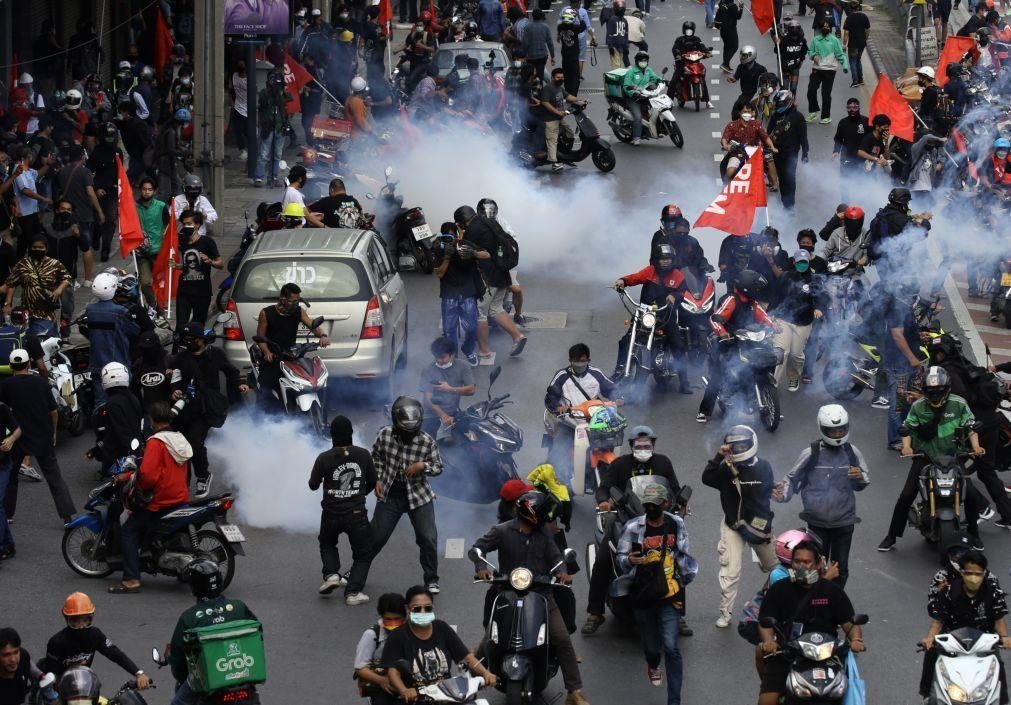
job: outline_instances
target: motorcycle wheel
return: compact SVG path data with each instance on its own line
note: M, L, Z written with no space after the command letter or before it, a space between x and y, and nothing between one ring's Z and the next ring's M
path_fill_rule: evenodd
M326 425L326 419L322 409L318 404L313 404L309 412L310 422L313 431L316 436L324 438L329 438L329 430Z
M222 590L226 589L234 577L235 567L235 554L230 545L223 540L216 530L204 529L197 532L197 543L196 552L200 558L207 558L215 562L218 566L223 578Z
M684 145L684 138L679 126L675 123L669 123L667 126L669 136L673 144L679 149L683 149Z
M228 289L221 289L217 293L215 301L218 312L224 313L226 310L226 305L228 297Z
M953 522L949 521L940 523L938 533L938 548L941 559L945 561L947 554L947 548L958 542L958 532Z
M778 428L780 421L780 408L777 389L770 383L766 382L759 385L759 394L762 404L760 411L760 420L767 431L773 432Z
M647 376L643 374L637 361L633 359L630 366L625 375L619 383L627 404L634 405L639 404L643 399L647 382Z
M114 569L106 561L100 561L90 558L87 554L99 540L100 535L86 525L80 525L65 531L62 541L62 553L65 561L74 572L84 577L103 578L113 573Z
M1006 299L1005 301L1003 315L1005 323L1005 327L1011 329L1011 299Z
M843 401L849 401L860 395L863 389L863 385L856 381L851 374L849 360L847 356L834 355L828 361L823 369L823 385L830 395L836 399Z
M612 149L607 149L591 153L591 159L596 168L603 173L607 173L613 170L616 165L616 159Z
M431 274L434 268L431 256L427 248L418 242L412 243L412 253L415 258L419 269L426 274Z
M76 412L71 412L71 416L67 426L67 430L69 434L75 437L80 436L83 432L85 428L85 415L79 410Z
M515 681L511 680L506 683L505 693L506 695L506 705L523 705L523 683L520 681Z
M610 123L614 136L620 141L624 143L631 143L632 137L631 126L622 124L620 125L616 123Z

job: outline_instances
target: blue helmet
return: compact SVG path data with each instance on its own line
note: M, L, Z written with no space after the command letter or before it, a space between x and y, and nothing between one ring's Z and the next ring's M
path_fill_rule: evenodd
M994 145L995 150L1011 150L1011 142L1008 138L1000 137L995 140Z
M175 120L179 122L188 122L192 120L192 115L191 111L185 108L179 108L175 114Z

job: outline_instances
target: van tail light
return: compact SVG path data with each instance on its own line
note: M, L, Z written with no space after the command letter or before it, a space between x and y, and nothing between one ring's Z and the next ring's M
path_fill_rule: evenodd
M383 335L383 313L377 296L373 296L369 300L360 337L362 340L371 339L380 339Z
M244 337L239 318L237 307L233 299L229 298L227 302L225 313L229 314L229 320L223 323L224 338L227 340L238 341L244 341Z

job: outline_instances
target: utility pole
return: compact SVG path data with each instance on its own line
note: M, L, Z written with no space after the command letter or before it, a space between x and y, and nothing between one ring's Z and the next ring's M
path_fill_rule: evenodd
M196 13L195 21L194 63L198 69L195 107L194 154L198 170L204 182L206 191L224 220L224 136L226 120L224 111L225 79L224 54L224 29L223 2L201 2L196 5L203 10Z

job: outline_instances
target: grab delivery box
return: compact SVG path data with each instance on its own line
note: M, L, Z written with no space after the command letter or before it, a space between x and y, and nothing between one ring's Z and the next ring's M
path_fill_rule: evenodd
M189 673L197 691L207 693L238 685L265 682L266 674L262 624L255 620L237 620L219 624L189 629L182 634Z
M604 73L605 93L607 97L614 98L623 98L622 83L629 68L613 69Z

